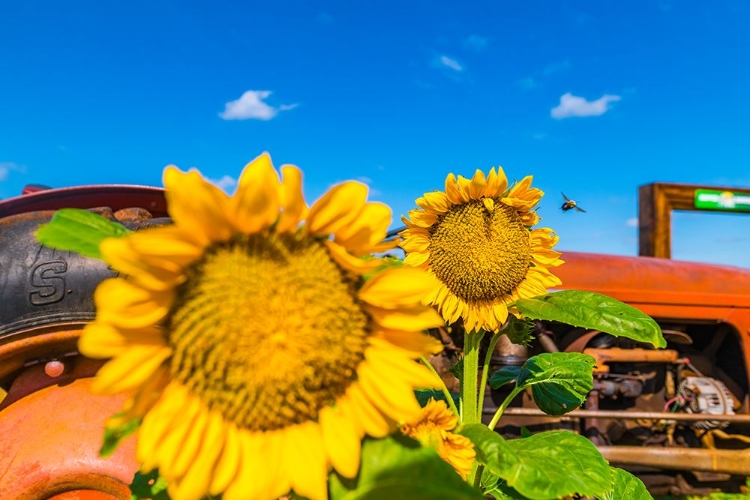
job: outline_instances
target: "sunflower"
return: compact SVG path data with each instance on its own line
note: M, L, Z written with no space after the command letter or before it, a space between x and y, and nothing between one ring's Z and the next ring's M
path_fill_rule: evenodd
M172 223L101 242L102 259L125 277L103 281L95 292L96 318L85 327L79 342L81 353L93 358L112 358L98 371L93 390L102 393L130 392L130 398L114 423L142 417L135 451L143 472L158 468L174 500L189 500L223 493L223 499L275 499L291 491L314 500L327 498L327 476L331 467L347 478L357 475L363 435L382 437L396 430L401 422L415 418L421 411L413 389L440 386L441 381L414 359L441 351L442 345L423 331L443 322L437 313L423 303L434 278L415 268L388 266L381 254L396 244L383 243L392 213L386 205L367 201L367 186L350 181L335 186L308 208L302 194L302 174L295 166L281 166L282 181L265 153L246 165L233 197L208 182L196 171L182 172L171 165L164 170L165 194Z
M547 289L562 282L548 270L563 263L558 252L551 249L559 239L549 228L530 229L540 221L534 209L543 194L541 190L531 187L532 177L528 176L510 188L504 170L492 168L487 176L478 169L471 180L450 173L446 178L444 191L426 193L415 201L420 208L411 210L403 220L407 228L400 233L403 239L400 245L406 254L404 264L428 270L439 282L430 295L430 303L436 306L446 321L452 324L461 318L467 331L483 329L498 332L507 319L510 307L519 298L529 298L547 293Z
M457 427L458 419L448 408L445 402L441 400L430 399L423 409L421 414L416 420L402 425L400 429L402 433L419 441L422 445L433 448L443 460L450 464L456 471L460 475L465 479L472 468L475 457L475 451L472 442L465 436L452 432Z

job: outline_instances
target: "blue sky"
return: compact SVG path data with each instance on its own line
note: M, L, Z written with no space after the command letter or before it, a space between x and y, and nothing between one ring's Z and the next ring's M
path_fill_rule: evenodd
M230 190L243 165L265 150L277 166L291 162L304 170L307 201L313 201L334 183L355 178L371 186L371 198L389 204L394 210L394 229L421 193L441 188L448 172L471 176L475 170L501 165L511 180L531 174L546 193L540 204L541 225L553 228L561 238L557 249L637 255L637 187L653 182L679 182L726 187L750 187L750 3L743 1L654 0L629 2L532 0L523 2L422 0L237 2L0 0L0 199L19 195L24 184L39 183L55 187L106 183L160 185L163 166L195 167ZM676 212L673 217L673 258L750 266L750 215ZM588 212L560 212L563 191Z

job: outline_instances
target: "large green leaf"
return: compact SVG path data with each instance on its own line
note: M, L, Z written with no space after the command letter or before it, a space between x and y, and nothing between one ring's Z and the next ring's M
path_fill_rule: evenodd
M483 495L460 477L451 466L440 458L434 450L423 447L415 440L399 435L379 439L365 439L363 443L361 467L358 476L353 479L344 478L335 473L330 476L330 500L393 500L397 499L424 500L436 499L441 500L483 500Z
M613 467L612 469L614 482L612 490L599 497L602 500L653 500L653 498L646 488L642 481L638 478L625 470Z
M489 380L489 384L493 389L497 389L510 382L517 382L517 379L522 369L522 366L508 365L510 366L505 366L492 374Z
M641 342L648 342L657 347L665 347L666 343L659 326L652 318L635 308L613 298L596 293L574 290L565 290L529 299L518 299L515 304L518 309L525 317L533 319L562 322L573 326L605 332L615 336L621 336Z
M504 479L506 479L513 474L518 465L518 459L512 449L503 437L486 426L482 424L470 424L462 428L458 433L470 439L474 445L477 462L485 466L486 470Z
M549 500L575 494L586 496L601 496L612 490L612 469L591 441L582 436L569 431L550 431L536 434L526 438L507 440L506 443L515 454L518 460L513 467L512 473L501 477L519 493L533 500Z
M123 236L131 232L121 224L109 220L88 210L76 209L61 209L56 211L50 222L40 226L36 233L37 240L44 245L49 247L67 251L75 252L83 256L101 259L99 248L100 243L106 238Z
M518 375L516 384L519 389L531 387L533 399L541 410L550 415L559 416L571 411L582 405L588 394L593 388L593 380L592 371L595 361L593 357L585 354L573 352L559 352L555 353L542 353L528 359L522 367Z

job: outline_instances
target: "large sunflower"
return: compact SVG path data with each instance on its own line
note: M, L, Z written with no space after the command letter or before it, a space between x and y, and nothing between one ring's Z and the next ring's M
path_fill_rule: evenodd
M401 234L404 239L401 246L406 253L405 264L429 270L439 282L431 294L430 302L436 306L446 321L452 323L461 318L467 331L482 329L498 331L507 319L509 306L519 298L529 298L547 293L547 289L562 282L548 270L563 263L558 252L551 249L559 240L552 230L545 228L530 229L540 220L534 209L544 192L531 187L532 176L528 176L510 188L503 170L492 168L487 176L478 169L471 180L450 173L446 178L444 191L427 192L415 202L420 208L410 211L403 220L407 227Z
M100 248L104 260L126 277L104 280L95 292L97 316L85 329L79 343L80 351L89 357L112 358L99 370L93 386L98 392L111 393L129 390L132 395L116 422L142 417L136 453L144 471L158 468L175 500L188 500L221 493L224 499L275 499L292 490L313 500L326 499L329 467L350 478L358 473L361 440L365 434L380 438L421 413L413 389L440 386L440 380L413 359L440 350L441 344L422 332L443 322L434 310L422 305L433 277L412 267L383 267L384 258L360 258L389 248L383 242L392 214L386 205L366 201L367 186L349 181L331 189L308 209L301 192L301 173L295 166L281 166L281 182L266 153L247 165L231 198L195 171L185 173L170 165L164 172L165 191L172 224L102 241Z

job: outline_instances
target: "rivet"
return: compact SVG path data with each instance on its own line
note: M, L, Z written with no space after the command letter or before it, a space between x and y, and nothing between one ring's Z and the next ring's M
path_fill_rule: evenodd
M44 367L45 374L52 378L56 378L60 376L64 373L65 369L65 365L61 361L57 360L53 360L47 362Z

